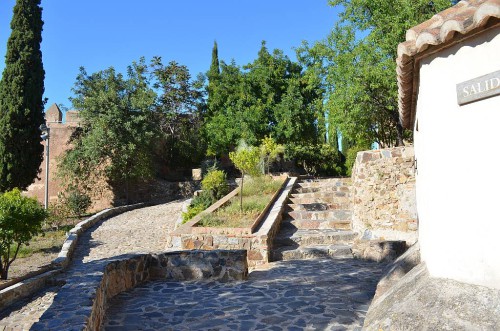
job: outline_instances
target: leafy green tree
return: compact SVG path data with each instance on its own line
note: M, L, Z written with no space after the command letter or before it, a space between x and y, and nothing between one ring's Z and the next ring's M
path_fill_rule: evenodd
M195 165L199 163L203 157L205 145L201 134L202 116L204 106L202 87L203 83L199 78L193 82L187 67L171 60L166 66L162 62L161 57L154 57L151 62L151 76L153 88L159 93L154 106L155 124L158 128L162 138L156 154L163 164L170 167Z
M221 60L220 67L221 71L219 81L217 88L212 94L209 89L209 107L208 116L204 121L204 133L206 137L208 148L207 154L212 155L217 155L226 154L234 148L237 144L238 140L242 138L242 133L245 128L244 122L243 109L245 99L243 91L243 73L233 60L229 65Z
M40 0L17 0L11 24L12 31L8 41L5 67L0 84L0 191L6 191L18 187L25 190L32 183L39 173L39 168L43 158L43 147L41 143L39 126L44 123L43 105L44 81L44 72L40 47L43 27L42 12L40 5Z
M16 188L0 195L0 278L5 280L8 276L9 267L16 258L22 244L28 243L30 239L41 231L43 222L47 216L46 212L36 199L22 196L20 190Z
M307 144L315 143L318 139L318 134L315 110L305 99L301 92L299 80L295 79L291 79L282 100L275 107L276 126L274 131L279 142L286 143L296 143Z
M217 67L214 52L212 58L213 64L208 74L209 80L208 92L209 96L208 115L204 122L205 134L209 146L208 154L215 155L226 154L234 149L241 138L251 145L258 145L265 136L274 136L280 144L292 140L312 142L319 140L323 141L326 134L322 102L323 93L321 82L317 76L306 74L298 63L292 61L279 50L275 49L271 54L266 46L266 42L262 42L257 58L252 62L241 68L233 62L227 64L221 61ZM216 69L220 67L220 75Z
M438 0L434 1L422 0L409 1L397 0L383 0L379 1L363 0L331 0L329 5L341 7L340 19L326 39L310 47L305 42L298 52L298 58L309 64L309 68L321 77L327 88L326 105L330 125L340 131L342 136L358 145L364 145L376 142L383 146L403 145L406 136L399 121L397 98L397 86L395 78L395 65L397 45L403 41L406 30L429 18L450 5L449 0Z
M246 174L256 176L260 175L259 167L258 166L260 162L260 152L259 148L252 146L248 147L244 143L234 152L230 152L229 156L231 160L234 164L236 168L240 171L242 175L241 179L240 192L240 208L241 214L243 211L243 192L244 178Z
M113 187L118 187L123 183L125 187L125 193L129 201L129 182L152 177L152 144L156 134L152 115L156 94L148 85L147 76L147 66L142 58L138 63L134 63L128 68L127 77L115 71L112 67L90 75L81 67L74 89L75 97L71 99L74 107L80 111L81 125L71 139L72 147L65 154L61 163L61 174L68 179L67 183L79 188L89 189L94 183L92 179L103 178L108 180Z
M284 146L276 143L274 139L266 136L261 142L260 148L263 168L263 172L269 174L270 172L270 164L276 160L281 153L284 153Z

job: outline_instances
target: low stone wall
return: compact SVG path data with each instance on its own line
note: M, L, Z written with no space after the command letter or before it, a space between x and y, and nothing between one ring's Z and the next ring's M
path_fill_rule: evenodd
M233 231L226 230L225 233L193 233L191 223L187 223L170 234L167 247L175 249L204 249L208 250L217 249L227 249L231 250L238 249L242 249L248 251L247 259L249 267L253 267L269 262L269 253L272 248L272 243L279 229L283 210L286 201L297 179L295 176L288 180L285 187L274 203L271 207L261 225L255 233L249 234L241 233L238 228Z
M414 147L398 147L396 148L359 152L352 173L352 183L353 229L367 239L405 240L410 245L417 241L417 218L415 188L414 157Z
M248 275L248 270L246 254L245 250L233 251L217 250L213 251L191 251L169 252L158 254L141 254L124 256L119 259L103 261L99 261L97 265L89 266L91 273L84 275L76 273L66 280L66 284L61 287L50 308L41 316L39 321L32 326L31 330L99 330L105 317L108 300L120 293L131 289L138 285L147 281L161 280L170 281L184 281L210 279L223 282L245 280Z
M83 325L85 330L99 330L104 319L108 300L120 293L131 289L144 282L153 280L182 281L210 279L224 282L242 280L246 279L248 274L248 267L246 261L246 250L234 251L216 250L218 251L191 251L169 252L156 255L150 254L135 255L122 260L112 261L106 265L100 277L95 276L66 289L74 293L67 293L69 298L73 298L81 303L71 318L66 318L62 321L54 322L50 314L42 316L41 320L35 325L37 329L42 329L51 323L67 330L80 329ZM85 306L85 302L92 303L91 309ZM97 285L95 291L91 288L93 284ZM56 306L52 309L64 308Z

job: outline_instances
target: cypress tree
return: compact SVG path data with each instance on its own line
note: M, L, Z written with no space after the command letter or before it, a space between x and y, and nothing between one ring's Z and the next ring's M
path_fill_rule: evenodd
M40 47L43 27L42 12L40 5L40 0L17 0L14 10L11 26L12 31L8 41L5 62L5 67L0 84L0 191L6 191L16 187L24 190L33 183L39 172L39 168L43 158L43 146L41 142L39 126L45 121L43 112L44 102L43 98L44 88L44 72Z
M209 72L209 79L218 77L220 74L220 69L218 55L218 46L216 41L214 41L214 45L212 51L212 55L211 64Z
M215 112L214 108L215 108L213 100L215 95L217 92L217 86L220 79L220 66L218 56L218 48L217 43L218 42L214 41L214 45L212 50L212 54L211 65L209 70L207 74L208 80L208 85L207 89L208 93L208 100L207 102L209 114L213 114Z

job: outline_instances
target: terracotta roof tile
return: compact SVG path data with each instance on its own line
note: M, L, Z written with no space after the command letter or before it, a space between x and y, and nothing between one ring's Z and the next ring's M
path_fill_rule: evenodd
M448 47L454 44L454 40L458 40L457 36L463 37L472 31L489 24L495 25L500 23L500 0L463 0L456 5L445 10L435 15L430 19L408 30L406 34L406 41L398 45L397 71L399 94L399 110L402 123L404 127L411 128L415 119L416 97L416 88L418 84L418 65L416 65L416 58L430 48L434 46L434 50L444 47Z

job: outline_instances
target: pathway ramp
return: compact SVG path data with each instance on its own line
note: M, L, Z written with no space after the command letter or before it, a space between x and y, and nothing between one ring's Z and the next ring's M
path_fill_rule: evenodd
M74 288L84 284L88 284L88 291L96 291L91 287L93 276L103 271L103 265L114 258L128 254L136 253L163 252L166 246L166 234L173 230L176 221L180 214L183 202L178 200L169 203L132 210L99 222L83 234L78 243L71 265L55 282L61 284L47 289L39 293L32 298L21 302L0 313L0 330L28 330L32 329L47 330L67 330L64 326L64 322L76 318L78 307L81 306L86 297L86 293L75 293Z

